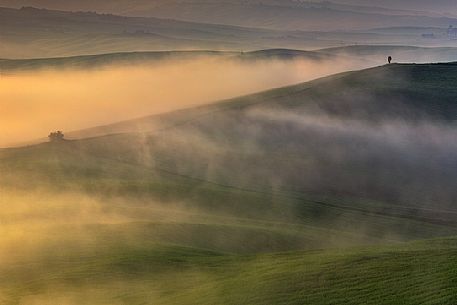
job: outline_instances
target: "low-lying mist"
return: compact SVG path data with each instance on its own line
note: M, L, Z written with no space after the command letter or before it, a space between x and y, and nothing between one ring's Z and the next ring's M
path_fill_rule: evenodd
M195 58L178 60L165 60L153 63L116 65L92 69L69 68L57 70L24 71L9 75L4 75L0 80L0 119L2 130L0 137L0 147L18 144L46 137L51 130L71 131L133 118L175 110L268 89L306 81L319 77L357 67L352 61L337 61L325 60L319 61L299 59L293 60L266 59L258 60L253 59L243 60L224 58Z
M423 117L418 119L414 111L404 111L403 116L388 116L383 112L362 119L362 108L356 114L336 115L319 109L312 103L303 101L301 108L290 110L264 105L255 105L241 110L235 109L209 115L197 121L154 135L143 134L132 146L137 147L136 152L123 154L129 162L140 163L185 175L243 189L296 192L325 196L362 198L368 200L378 200L385 203L435 209L437 211L448 209L455 210L457 167L456 125L452 122ZM278 104L285 100L280 98ZM105 153L97 151L100 156Z
M455 124L423 119L413 122L396 118L373 122L335 117L320 113L296 113L258 110L249 113L262 127L262 133L256 133L256 138L261 145L269 148L275 145L282 145L282 158L287 157L287 153L301 155L303 162L296 162L297 167L284 171L283 187L326 194L346 194L358 197L382 200L391 204L400 203L431 208L437 211L441 208L455 209L457 166L457 130Z
M146 206L143 202L131 200L124 200L120 197L107 199L96 196L90 196L81 192L70 191L66 192L51 192L45 189L30 191L8 189L2 188L0 199L0 263L1 268L6 262L36 259L39 254L43 255L47 253L55 255L62 254L89 253L95 248L100 238L108 238L112 232L110 228L115 230L124 228L127 235L130 223L152 222L166 224L189 221L193 218L194 210L190 208L185 210L174 205L161 205L149 199ZM109 243L128 243L125 239L118 235L118 241L112 234ZM140 243L140 237L130 232L130 243L135 244ZM149 242L157 242L158 239L151 238ZM90 232L98 232L99 236ZM153 236L153 229L149 235Z

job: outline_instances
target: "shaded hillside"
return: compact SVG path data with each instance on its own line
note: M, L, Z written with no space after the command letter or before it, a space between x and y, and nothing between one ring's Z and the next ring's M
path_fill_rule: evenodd
M313 110L318 110L331 115L374 121L385 119L401 119L407 121L417 121L423 119L432 119L445 122L454 122L457 115L454 99L456 94L453 84L456 77L457 63L442 63L440 64L396 64L352 72L347 72L327 77L306 83L268 91L196 108L180 110L175 112L159 115L98 127L81 132L74 132L75 136L84 137L85 133L90 136L114 133L152 131L141 127L141 123L153 122L157 120L163 121L163 127L167 128L206 120L213 115L225 115L259 106L274 107L274 109L286 109L290 107L304 111ZM97 129L104 129L101 133L92 133ZM247 54L256 54L255 51ZM109 132L112 127L114 132ZM170 124L165 124L169 120Z
M167 114L112 126L114 132L141 132L137 135L120 135L83 142L84 149L100 149L96 141L102 141L108 147L126 139L141 144L154 164L159 164L172 171L239 187L276 189L325 195L350 196L425 206L436 205L443 207L453 207L455 195L455 167L457 159L455 153L455 122L457 115L455 82L457 77L457 64L438 64L434 65L393 65L338 75L304 84L275 90L193 110ZM130 162L144 162L144 149L140 154L133 151L123 156ZM88 131L89 135L110 131L110 126Z

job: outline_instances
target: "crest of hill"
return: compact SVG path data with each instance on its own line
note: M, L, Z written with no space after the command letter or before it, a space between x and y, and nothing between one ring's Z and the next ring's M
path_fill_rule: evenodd
M225 58L235 60L244 60L248 61L278 59L283 60L295 59L314 60L336 59L334 55L311 51L284 49L266 49L246 52L220 51L199 50L191 51L161 51L139 52L128 52L79 56L48 58L26 59L0 59L0 70L3 72L10 72L27 71L41 69L75 68L94 69L110 65L135 65L143 63L152 63L167 60L176 60L193 59L214 57L215 58Z
M396 64L377 67L359 71L346 72L305 83L267 91L194 108L181 110L164 114L151 116L70 133L70 137L90 137L113 133L144 132L150 132L175 127L211 117L214 113L235 112L243 112L259 105L273 106L279 109L290 109L301 110L312 109L316 105L333 115L375 121L385 118L398 118L410 121L416 121L422 118L429 118L451 122L457 120L457 105L455 101L457 94L454 84L457 79L457 62L450 63L424 64ZM367 95L371 98L367 100L363 100Z

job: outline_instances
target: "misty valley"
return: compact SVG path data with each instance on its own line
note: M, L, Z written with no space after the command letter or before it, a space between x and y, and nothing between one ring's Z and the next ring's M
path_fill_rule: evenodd
M453 35L457 13L446 0L438 0L434 11L426 2L416 1L416 9L409 8L409 1L382 1L376 6L349 0L329 2L263 1L104 1L0 1L0 305L88 305L193 304L197 305L410 304L456 304L457 296L457 45Z

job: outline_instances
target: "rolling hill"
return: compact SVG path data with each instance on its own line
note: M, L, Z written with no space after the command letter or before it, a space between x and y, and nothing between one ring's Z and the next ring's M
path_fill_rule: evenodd
M214 25L155 18L126 17L88 12L75 12L55 11L31 8L12 9L0 7L0 25L2 29L1 35L0 56L4 58L27 58L69 56L77 56L83 54L91 54L136 51L191 50L199 49L210 50L230 50L257 49L272 47L280 47L286 45L297 48L303 48L306 42L316 40L316 35L312 33L247 28L232 26Z
M203 58L224 58L247 63L264 60L308 60L312 62L325 61L329 62L352 61L364 67L374 63L383 63L387 55L391 55L397 63L407 63L448 62L457 60L457 48L449 47L421 47L394 45L353 45L351 46L317 49L312 51L289 49L262 49L242 52L228 51L217 51L201 50L126 52L76 56L47 58L13 59L0 59L0 69L2 73L14 73L22 71L27 71L57 69L85 69L89 70L102 68L108 66L120 66L124 65L137 66L144 64L157 63L166 60L189 60Z
M291 87L274 90L213 105L87 130L86 135L95 136L112 131L119 134L102 141L109 151L114 140L138 142L153 158L152 164L160 164L171 170L181 173L240 187L255 186L263 189L325 194L342 194L391 202L401 202L421 206L438 205L443 208L451 207L455 197L454 170L456 160L454 153L455 120L457 116L455 82L457 65L453 64L415 65L406 64L387 66L355 72L346 73ZM142 152L131 153L127 160L142 163ZM95 138L86 142L88 146L99 149ZM79 137L84 136L83 132L72 134Z
M181 193L176 190L170 200L189 201L239 217L238 211L243 204L243 196L253 196L252 211L249 207L245 212L252 216L264 203L270 207L261 209L279 208L287 215L305 219L320 226L327 222L315 217L315 212L333 225L338 217L342 217L339 223L345 226L344 218L358 217L359 224L377 223L364 219L366 214L391 218L399 225L397 234L402 240L417 231L433 235L433 230L422 230L423 224L454 226L453 199L455 195L454 170L455 162L454 123L457 115L455 83L457 65L451 63L430 65L391 65L354 72L349 72L290 87L282 88L214 104L67 134L70 139L81 139L56 145L47 144L1 151L1 164L6 182L16 175L33 176L33 181L19 183L39 189L42 182L47 186L53 181L67 181L71 190L77 186L91 192L93 184L109 193L154 195L159 200L178 184L183 184ZM226 204L220 204L219 195L208 195L219 191L227 195ZM409 216L419 227L402 224ZM394 226L389 222L375 236ZM203 195L194 190L198 186L203 187ZM232 189L240 199L232 201ZM337 213L332 209L347 211L348 215ZM281 215L277 211L266 214Z
M410 10L396 10L370 6L365 4L361 6L338 4L330 2L311 2L287 0L251 1L232 0L220 1L197 1L193 0L179 1L147 1L143 0L131 1L120 0L116 2L103 0L70 2L66 1L42 0L11 1L3 0L0 5L13 7L30 6L43 8L76 11L92 11L130 16L156 17L216 24L223 24L248 27L279 29L286 30L327 31L361 29L388 26L436 26L445 27L456 22L456 19L446 17L431 13L427 13L428 9L418 12L413 9L418 6L411 6Z
M297 59L315 61L334 60L338 60L338 56L331 54L327 54L316 51L311 51L280 49L267 49L262 50L243 52L219 51L161 51L139 52L128 52L67 57L45 58L23 59L0 59L0 70L5 73L10 73L24 71L44 70L55 69L86 69L84 70L99 69L108 66L138 66L144 64L159 63L165 60L189 60L203 58L223 58L242 61L246 63L262 60L292 60Z
M94 304L329 304L414 304L420 301L426 304L453 304L455 300L455 265L457 222L455 204L457 155L455 122L457 115L456 92L457 64L397 64L339 74L305 83L224 101L205 106L69 133L67 141L0 150L0 237L0 300L7 304L47 304L58 301L70 305L86 302Z
M450 15L455 14L455 8L454 3L450 0L438 0L432 3L428 1L424 0L402 0L400 1L388 0L383 1L383 5L392 9L406 9L410 10L412 8L430 12L439 12ZM367 3L362 0L336 0L335 2L344 4L355 5L364 5Z
M447 39L446 29L454 21L445 19L437 23L400 24L393 30L371 29L398 25L394 22L376 23L361 30L331 30L327 25L317 29L305 28L301 30L283 30L279 27L271 29L248 26L242 27L238 26L203 23L206 18L199 18L194 22L189 22L167 19L152 17L129 17L89 12L74 12L39 9L28 7L17 9L0 7L0 24L1 30L0 58L34 58L72 56L107 53L180 50L232 50L232 51L282 48L306 50L360 44L389 45L440 46L455 47L455 41ZM425 33L433 33L437 39L428 39L421 36ZM417 31L411 32L410 26L418 27ZM240 12L239 16L245 20L254 20L251 18L244 18ZM299 16L299 20L313 20ZM309 12L312 16L319 16L314 12ZM208 16L219 17L200 11ZM326 20L317 17L322 23ZM288 8L295 12L296 8ZM326 12L332 10L322 9Z

